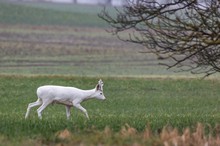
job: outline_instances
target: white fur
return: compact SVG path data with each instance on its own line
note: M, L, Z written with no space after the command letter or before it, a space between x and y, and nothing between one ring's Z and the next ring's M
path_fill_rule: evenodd
M105 97L103 93L103 85L104 85L101 79L100 79L98 83L94 89L88 90L82 90L74 87L70 87L58 86L50 85L42 86L37 89L37 93L38 99L37 101L29 104L27 110L25 117L26 118L28 118L29 113L32 107L39 106L40 106L37 110L38 116L41 120L42 118L41 112L50 104L53 103L62 104L66 106L66 111L67 119L69 119L70 115L70 108L73 106L77 108L83 112L89 120L89 117L86 109L81 106L80 103L88 99L95 98L103 100L105 99Z

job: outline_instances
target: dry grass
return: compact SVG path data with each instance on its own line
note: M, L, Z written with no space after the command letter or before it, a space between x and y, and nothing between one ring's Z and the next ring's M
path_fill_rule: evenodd
M87 134L72 133L67 129L60 131L55 134L55 142L35 141L35 145L50 145L63 146L78 145L82 146L91 145L91 146L96 145L102 146L107 145L125 145L136 146L149 145L158 146L162 145L167 146L220 146L220 135L218 134L213 135L212 133L206 134L205 129L206 127L199 122L194 130L190 130L189 128L184 128L183 132L179 132L176 128L172 128L168 126L163 128L160 132L153 132L150 128L150 126L146 126L146 130L139 132L134 128L126 124L121 129L119 132L114 132L111 128L107 127L102 131L97 130L93 129L94 130L89 130ZM214 130L218 131L218 125ZM29 145L31 141L27 141ZM25 145L25 142L21 143Z

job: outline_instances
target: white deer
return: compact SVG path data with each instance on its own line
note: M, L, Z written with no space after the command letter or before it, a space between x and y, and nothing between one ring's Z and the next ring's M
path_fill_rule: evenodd
M98 82L98 83L94 89L88 90L83 90L73 87L56 86L52 85L48 85L42 86L37 89L37 94L38 98L36 102L30 103L29 103L25 117L25 119L28 118L29 113L31 109L32 108L36 106L40 106L37 110L38 116L41 120L42 118L42 111L50 104L56 103L65 105L66 109L66 115L68 120L70 117L70 108L73 106L82 111L86 116L89 120L89 117L86 109L81 106L80 103L85 100L94 98L104 100L105 98L103 91L103 86L104 84L102 80L100 79Z

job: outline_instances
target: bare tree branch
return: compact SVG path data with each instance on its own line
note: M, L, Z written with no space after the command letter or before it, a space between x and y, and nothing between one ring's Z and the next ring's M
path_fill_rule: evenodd
M165 2L160 0L128 0L126 5L121 9L117 9L117 16L112 16L104 9L98 16L111 25L113 34L118 36L122 40L140 44L146 47L146 53L155 53L158 57L173 61L168 63L160 62L169 68L178 67L180 71L190 71L195 74L205 73L205 77L220 71L220 2L217 0L206 0L208 1L200 0L169 0ZM129 34L129 38L123 38L119 35L125 32Z

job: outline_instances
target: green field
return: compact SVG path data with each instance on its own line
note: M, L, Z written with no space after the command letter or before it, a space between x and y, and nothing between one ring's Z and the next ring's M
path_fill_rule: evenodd
M87 7L71 5L68 6L67 4L62 7L59 5L55 5L44 3L30 3L26 2L22 3L18 3L2 2L0 1L1 5L0 6L0 13L1 23L6 24L23 24L28 25L26 24L38 26L39 25L52 25L77 26L102 27L106 26L106 23L100 19L97 15L97 11L101 9L100 7L95 7L88 9L90 7ZM83 13L82 14L82 9L89 10Z
M73 136L69 142L90 143L97 143L98 141L92 139L84 140L83 137L88 136L95 131L103 131L107 126L116 133L120 131L123 126L127 124L141 132L145 130L147 124L149 124L153 132L158 132L166 125L178 128L180 132L186 127L195 128L198 121L205 125L207 124L214 128L218 124L220 119L219 108L220 99L218 98L220 85L220 81L208 80L199 80L195 79L191 80L168 79L120 78L102 78L105 84L104 91L107 101L90 100L82 104L87 110L90 116L91 120L87 120L85 116L79 111L75 109L72 112L70 121L66 121L65 108L61 105L57 105L49 106L43 113L43 119L41 122L37 117L36 108L32 109L29 119L25 120L24 117L28 103L35 101L36 99L35 91L38 86L46 84L51 84L71 86L75 86L84 89L90 89L94 87L99 78L95 78L52 76L0 76L0 103L2 103L0 110L0 143L9 140L14 144L18 141L22 141L26 139L34 143L60 143L59 139L56 137L56 133L67 128L72 133L79 136L76 142ZM114 137L103 143L107 144L115 141ZM41 142L36 140L41 138Z
M163 66L158 65L159 61L164 63L164 60L158 60L156 56L151 54L139 53L147 50L141 46L120 41L106 32L108 25L97 17L97 13L103 8L99 6L90 6L61 4L21 2L9 2L0 0L0 118L0 146L11 145L21 146L38 145L158 145L163 145L167 140L172 142L185 136L192 137L188 145L203 145L208 139L210 145L218 145L220 110L219 104L220 82L217 75L210 79L202 80L188 73L174 73L176 69L168 70ZM84 89L93 89L100 78L105 82L104 91L107 101L90 100L82 104L87 110L91 119L87 120L81 112L75 109L72 110L71 119L67 122L64 106L58 105L49 106L43 113L43 121L37 118L36 107L31 111L30 118L25 121L24 117L28 103L33 102L37 99L36 92L37 87L47 84L73 86ZM204 127L204 133L200 125L196 126L199 121ZM109 12L114 14L113 8L109 8ZM175 132L171 127L178 129L179 133ZM192 131L187 133L187 126ZM168 127L168 133L164 128Z

